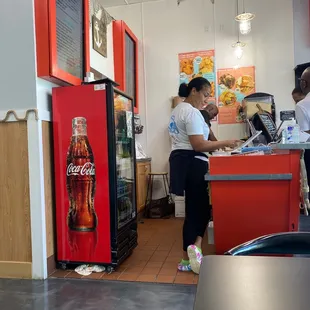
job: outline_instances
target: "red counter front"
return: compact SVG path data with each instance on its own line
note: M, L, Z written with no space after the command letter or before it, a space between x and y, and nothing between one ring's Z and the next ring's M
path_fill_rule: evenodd
M299 216L300 188L300 151L288 151L283 154L276 154L260 156L244 156L210 157L210 177L221 176L231 177L231 180L217 180L211 181L211 197L213 209L214 231L214 241L217 254L222 254L226 251L240 244L263 235L272 233L294 231L298 230ZM271 175L270 180L254 180L260 176L266 176ZM244 176L246 180L234 180L235 175ZM288 175L291 174L291 179L281 179L281 175ZM272 180L272 176L279 176L275 178Z

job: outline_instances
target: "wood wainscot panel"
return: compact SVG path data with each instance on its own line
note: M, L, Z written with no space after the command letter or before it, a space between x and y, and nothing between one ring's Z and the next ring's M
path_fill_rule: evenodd
M28 151L27 126L27 122L6 122L0 124L0 199L0 276L9 276L11 271L16 275L28 277L30 269L30 278L31 276L31 263L32 259L31 234L29 184ZM16 266L15 272L10 267Z
M0 278L6 278L31 279L32 277L32 263L30 262L22 262L4 261L0 261Z
M43 154L44 176L45 200L46 224L46 232L47 252L47 256L48 274L51 274L54 270L56 268L55 263L55 212L54 189L54 181L53 158L53 151L52 128L52 123L43 120L42 125Z

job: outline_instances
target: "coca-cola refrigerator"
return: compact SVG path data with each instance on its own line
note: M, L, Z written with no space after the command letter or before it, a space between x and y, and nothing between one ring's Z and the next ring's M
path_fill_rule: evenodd
M107 266L109 269L114 268L130 255L132 251L137 245L137 225L135 179L135 150L133 104L133 100L128 96L114 87L114 82L106 79L92 84L54 88L52 96L55 186L56 206L57 247L57 263L60 268L67 268L67 265L96 264Z

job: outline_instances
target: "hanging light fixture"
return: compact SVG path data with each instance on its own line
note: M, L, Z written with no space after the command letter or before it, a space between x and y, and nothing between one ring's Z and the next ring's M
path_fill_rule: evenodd
M234 48L235 55L237 59L241 59L243 55L243 49L246 45L246 43L240 41L240 35L238 30L238 40L233 45L232 43L232 48ZM240 1L236 0L236 5L237 15L238 13L238 2Z
M235 19L239 24L239 30L242 35L243 35L247 34L251 32L251 22L255 17L255 15L251 13L246 12L245 9L245 0L243 0L243 13L241 14L240 15L237 8L237 15L235 18ZM237 4L238 4L238 0L237 0Z
M243 49L246 45L246 43L242 42L239 41L239 37L238 40L236 43L232 44L232 46L234 49L235 55L237 59L241 59L243 55Z

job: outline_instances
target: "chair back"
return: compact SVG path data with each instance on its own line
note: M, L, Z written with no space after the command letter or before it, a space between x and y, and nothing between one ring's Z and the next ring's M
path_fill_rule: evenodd
M285 233L280 233L263 236L252 240L237 246L230 250L225 253L225 255L230 255L234 256L241 255L262 254L266 254L299 255L310 255L310 232L287 232Z

